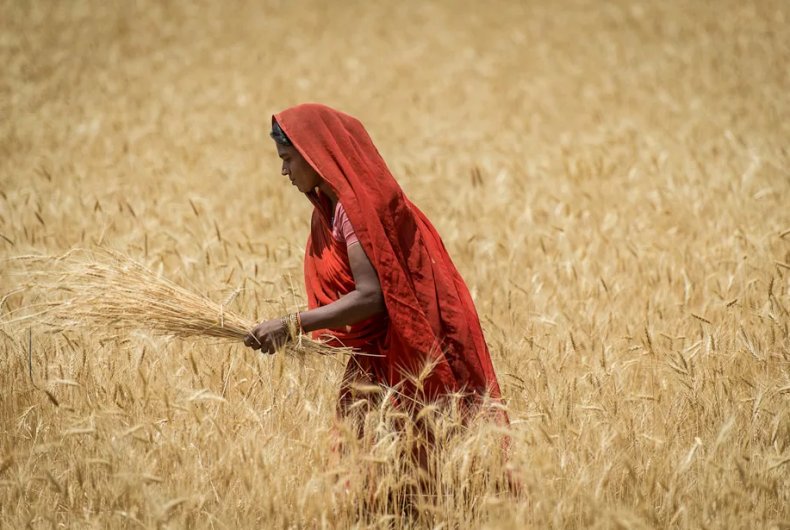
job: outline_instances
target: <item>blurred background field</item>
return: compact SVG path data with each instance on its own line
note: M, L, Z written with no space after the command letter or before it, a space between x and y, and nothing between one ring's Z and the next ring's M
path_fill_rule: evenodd
M790 528L790 4L779 1L359 2L110 2L2 0L0 12L0 321L39 299L19 287L27 276L7 258L103 246L125 253L169 278L253 318L275 315L304 304L301 265L311 206L283 178L268 130L271 114L301 101L320 101L360 118L406 192L432 219L474 295L513 422L511 469L523 484L522 496L499 495L463 464L464 446L448 451L449 465L469 484L464 493L424 500L408 517L383 505L366 505L366 492L342 487L352 468L333 463L330 432L343 358L262 357L234 343L166 340L141 331L112 336L86 324L56 333L25 324L0 324L0 527L345 527ZM381 454L356 454L375 463Z

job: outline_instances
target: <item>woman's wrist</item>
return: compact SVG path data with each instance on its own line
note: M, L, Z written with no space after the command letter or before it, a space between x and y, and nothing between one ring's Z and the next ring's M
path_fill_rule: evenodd
M280 319L283 331L290 341L295 341L303 332L300 312L293 313L290 313Z

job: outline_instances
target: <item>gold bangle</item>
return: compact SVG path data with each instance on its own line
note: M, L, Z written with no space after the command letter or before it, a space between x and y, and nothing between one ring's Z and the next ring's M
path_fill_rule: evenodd
M281 318L281 322L288 335L288 339L291 341L295 341L300 336L302 331L301 326L300 318L298 313L291 313Z

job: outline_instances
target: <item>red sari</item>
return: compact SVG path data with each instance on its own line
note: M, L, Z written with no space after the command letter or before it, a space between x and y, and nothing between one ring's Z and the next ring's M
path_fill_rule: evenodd
M387 312L346 328L314 332L316 336L329 335L337 342L364 352L351 358L346 373L347 380L360 372L375 383L396 387L403 398L433 401L449 394L461 394L469 405L480 403L484 395L500 399L500 390L473 301L463 280L453 264L437 232L423 213L409 201L393 177L361 123L353 117L319 104L304 104L286 110L273 117L299 152L331 187L344 207L365 252L378 275ZM310 309L326 305L355 289L345 245L331 236L331 202L319 191L307 194L314 206L304 265L305 282ZM405 375L420 373L427 361L436 364L419 390Z

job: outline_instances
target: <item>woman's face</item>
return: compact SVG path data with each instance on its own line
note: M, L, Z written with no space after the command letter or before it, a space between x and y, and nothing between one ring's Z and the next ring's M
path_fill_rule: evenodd
M282 167L281 174L289 177L290 181L301 193L309 193L322 183L321 177L293 146L285 146L276 144L278 154L282 161Z

